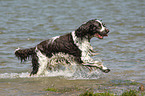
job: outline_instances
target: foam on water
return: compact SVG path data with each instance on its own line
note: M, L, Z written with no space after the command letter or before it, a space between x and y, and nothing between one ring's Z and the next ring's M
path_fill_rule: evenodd
M0 78L6 79L9 78L24 78L29 77L29 73L27 72L25 73L2 73L0 74Z

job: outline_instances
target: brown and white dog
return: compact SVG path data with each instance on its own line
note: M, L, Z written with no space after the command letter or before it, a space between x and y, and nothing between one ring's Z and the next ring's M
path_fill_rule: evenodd
M36 46L32 48L26 49L16 49L15 54L21 61L26 61L30 56L32 59L32 65L33 69L30 75L30 76L35 74L38 75L45 73L47 66L50 70L53 64L49 61L51 61L52 57L57 55L62 55L62 57L65 55L72 58L74 62L80 65L85 66L89 68L96 67L94 68L98 68L104 72L107 73L111 70L106 67L104 67L102 63L98 61L93 60L90 56L91 55L93 51L93 47L90 44L90 40L92 37L96 37L100 39L103 39L104 36L108 36L109 31L104 25L102 22L96 19L92 19L94 20L90 20L87 22L82 24L79 28L72 32L62 36L57 36L47 40L43 41ZM68 62L67 60L66 62Z

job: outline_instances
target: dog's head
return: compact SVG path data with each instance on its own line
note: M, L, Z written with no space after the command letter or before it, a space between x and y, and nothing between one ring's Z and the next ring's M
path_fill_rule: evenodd
M76 36L79 37L83 38L87 36L88 36L89 39L93 38L91 37L96 37L100 39L103 39L104 36L108 36L109 31L106 27L100 20L94 19L93 20L89 20L88 22L82 24L79 28L75 30L76 32Z

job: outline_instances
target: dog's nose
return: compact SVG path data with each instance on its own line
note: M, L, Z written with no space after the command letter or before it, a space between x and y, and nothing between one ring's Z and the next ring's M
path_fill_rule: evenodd
M106 28L106 32L109 33L109 29Z

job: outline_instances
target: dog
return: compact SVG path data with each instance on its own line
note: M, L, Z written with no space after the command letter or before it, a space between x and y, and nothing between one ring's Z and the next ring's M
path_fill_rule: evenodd
M93 60L90 56L94 54L94 52L93 48L90 43L91 38L96 37L100 39L103 39L103 37L108 36L109 31L106 27L100 20L96 19L92 19L87 22L84 23L78 28L74 31L62 36L57 36L47 40L43 41L36 46L31 48L25 49L19 49L21 48L16 49L15 54L15 56L22 60L20 62L28 60L29 57L33 58L32 59L32 66L33 68L31 74L30 72L30 76L33 75L40 75L44 73L47 69L47 66L49 69L53 68L53 64L52 61L50 64L50 60L51 61L53 56L62 57L65 55L66 56L69 58L73 59L73 61L79 65L85 66L89 68L93 68L93 67L97 68L106 73L107 73L111 70L104 66L103 66L102 62L97 61ZM69 62L67 61L66 61L67 63ZM57 60L56 57L55 59Z

